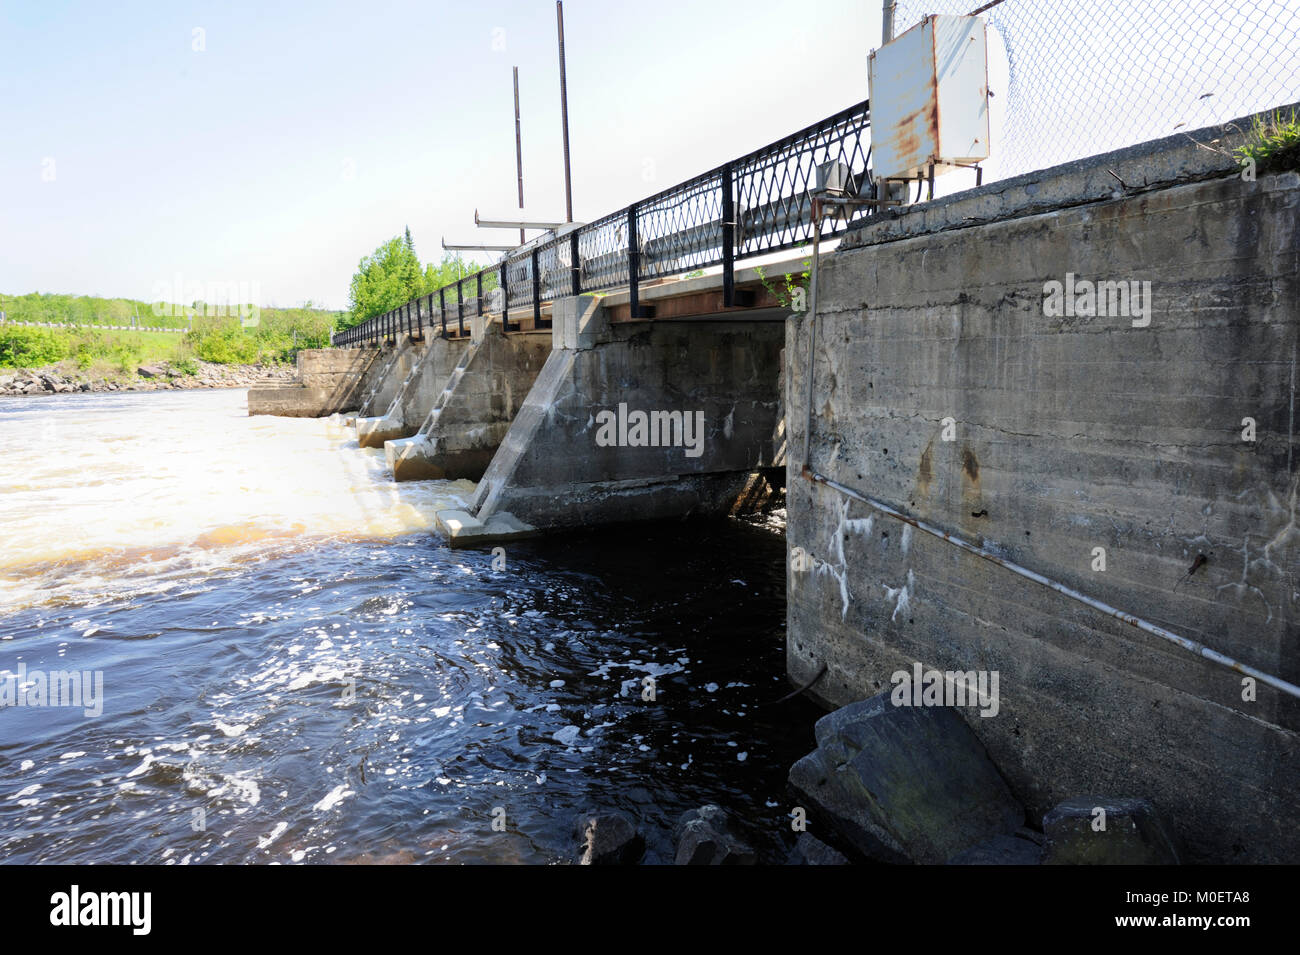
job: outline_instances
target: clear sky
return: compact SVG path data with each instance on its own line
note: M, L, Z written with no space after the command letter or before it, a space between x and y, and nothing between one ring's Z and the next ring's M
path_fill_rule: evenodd
M564 218L554 0L450 2L244 2L71 2L27 0L0 5L0 291L17 294L37 291L152 299L159 283L245 283L260 290L260 305L346 305L348 285L359 258L409 225L423 261L441 258L440 241L510 241L511 234L475 230L472 217L516 214L511 67L520 67L526 206L534 219ZM874 0L655 0L651 3L567 0L565 16L575 219L589 221L867 98L866 59L880 40L880 4Z

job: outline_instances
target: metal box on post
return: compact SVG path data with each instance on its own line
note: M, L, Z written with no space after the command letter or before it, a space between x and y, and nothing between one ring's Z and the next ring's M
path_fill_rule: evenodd
M985 22L979 17L932 15L870 55L868 66L874 176L878 179L913 179L956 166L968 166L989 157L989 132L987 61Z

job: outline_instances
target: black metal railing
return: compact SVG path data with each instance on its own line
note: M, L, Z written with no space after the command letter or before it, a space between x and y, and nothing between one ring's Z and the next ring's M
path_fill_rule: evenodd
M734 263L750 257L774 253L811 243L813 238L812 203L819 168L831 163L842 163L850 193L870 197L869 105L864 101L738 159L590 223L529 243L493 266L333 336L334 346L392 342L400 332L419 339L427 326L446 337L451 327L464 334L466 316L485 314L484 277L496 274L500 291L499 313L505 330L513 330L509 316L531 313L536 328L549 328L551 320L542 318L542 305L568 295L628 287L633 315L640 315L639 282L722 265L724 303L734 304ZM871 206L863 206L850 218L821 220L821 237L832 238L845 230L853 219L873 214Z

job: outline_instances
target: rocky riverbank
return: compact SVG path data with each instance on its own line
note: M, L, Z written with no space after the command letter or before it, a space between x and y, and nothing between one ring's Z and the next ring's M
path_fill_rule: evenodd
M112 377L102 377L57 366L34 370L15 369L0 372L0 397L21 397L87 392L138 392L206 388L246 388L260 382L280 382L293 379L295 372L293 366L225 365L194 361L190 367L175 368L165 362L137 366L135 375L125 374Z

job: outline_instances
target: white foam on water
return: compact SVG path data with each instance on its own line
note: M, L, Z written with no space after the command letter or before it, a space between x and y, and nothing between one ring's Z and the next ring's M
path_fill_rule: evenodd
M350 430L331 420L248 416L244 389L127 395L89 395L0 403L0 525L5 531L0 553L0 612L69 596L164 592L175 585L171 572L190 580L195 569L213 572L239 565L277 548L308 545L318 538L384 538L433 529L437 509L465 507L475 486L469 481L393 482L382 449L359 449ZM87 638L95 635L94 621L86 620Z
M347 789L345 784L340 784L333 789L323 798L311 807L316 811L323 812L328 811L340 803L348 796L355 794L353 791Z

